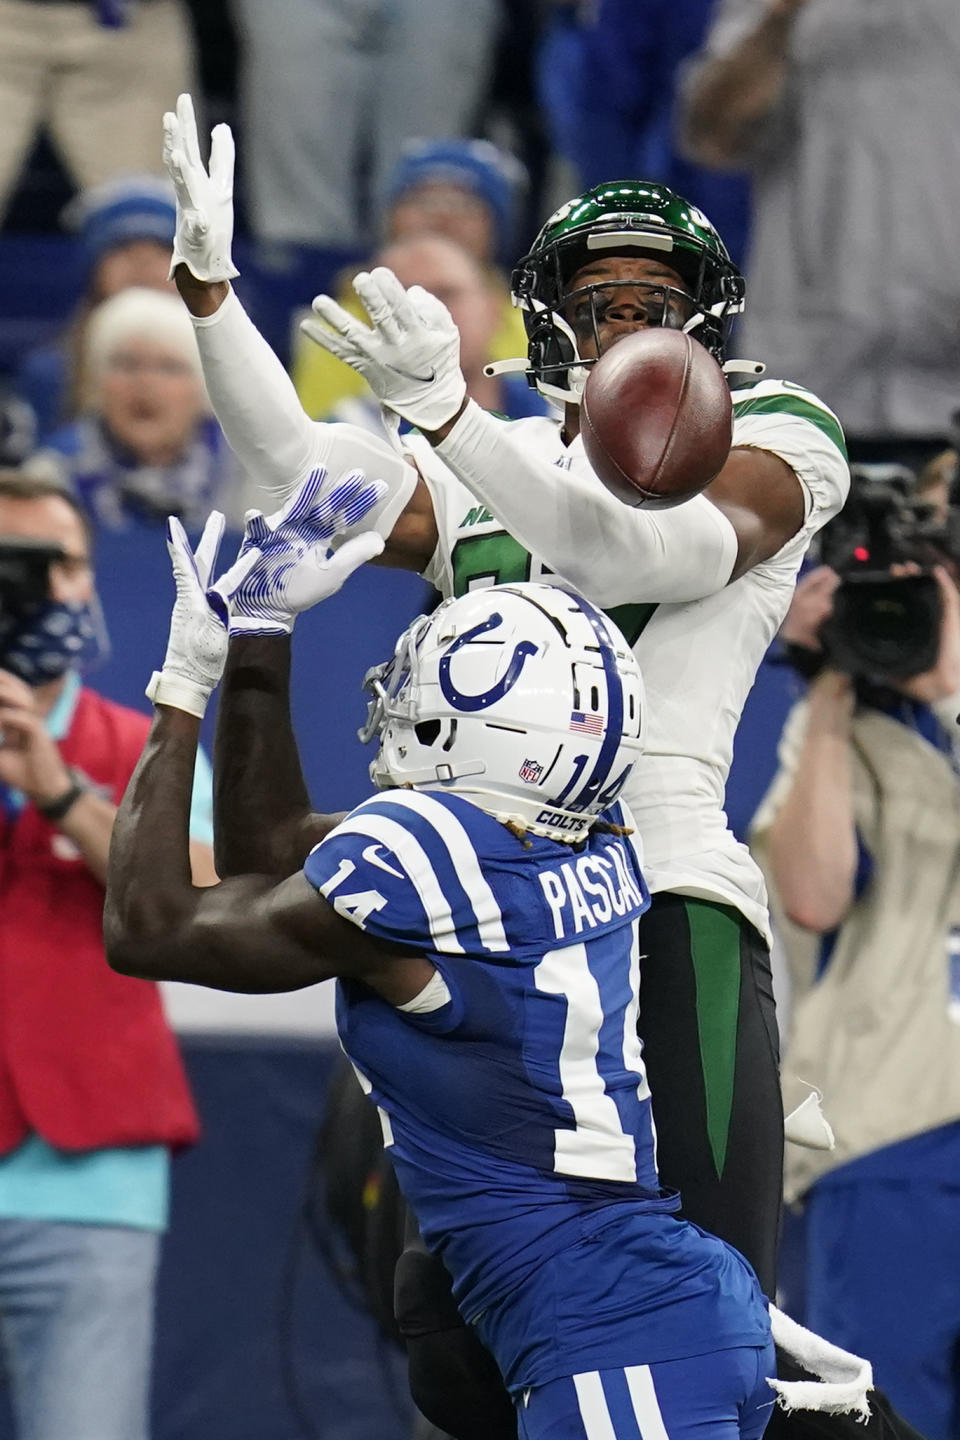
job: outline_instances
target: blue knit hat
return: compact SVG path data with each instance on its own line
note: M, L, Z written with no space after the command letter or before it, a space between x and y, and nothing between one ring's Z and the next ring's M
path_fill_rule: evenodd
M494 216L498 255L511 258L515 243L518 203L527 183L526 169L516 157L485 140L465 139L444 141L416 140L407 143L387 181L385 198L388 206L417 186L434 183L446 183L465 189L486 202Z
M123 177L86 190L74 199L64 212L64 222L78 232L88 265L92 266L109 250L131 241L149 239L172 248L176 221L175 195L171 183L155 176L138 175Z

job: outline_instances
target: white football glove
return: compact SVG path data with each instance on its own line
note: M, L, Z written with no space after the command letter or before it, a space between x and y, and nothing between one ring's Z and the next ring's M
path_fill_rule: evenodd
M166 112L163 117L163 160L175 187L177 204L175 239L169 277L173 277L176 266L184 262L193 275L202 282L226 281L240 274L232 261L234 144L230 126L221 123L212 130L209 169L204 166L201 156L193 103L189 94L181 94L177 100L176 113Z
M216 561L224 529L224 516L215 510L208 518L196 550L192 552L181 522L175 516L168 519L167 544L172 564L176 588L176 597L172 613L167 651L162 670L154 673L146 690L147 697L155 703L169 705L202 718L210 696L221 678L226 659L228 639L225 608L219 603L211 605L206 595ZM257 560L255 554L240 558L229 574L237 584Z
M405 290L391 270L381 267L357 275L353 286L374 325L372 329L355 318L328 295L318 295L311 306L318 320L306 319L300 325L305 335L362 374L380 403L423 431L436 431L455 416L465 398L466 386L459 362L459 333L444 303L418 285Z
M367 481L360 470L342 477L332 489L325 487L326 471L321 467L311 473L281 510L268 518L256 510L247 511L243 540L236 564L207 592L212 603L219 599L229 610L229 635L290 634L297 615L338 591L353 570L383 552L384 540L375 530L347 539L336 552L331 552L332 539L352 526L377 504L387 488L381 481Z

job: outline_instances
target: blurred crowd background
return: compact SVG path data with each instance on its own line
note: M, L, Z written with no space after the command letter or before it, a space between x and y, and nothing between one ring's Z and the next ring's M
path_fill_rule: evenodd
M184 90L196 97L202 134L226 120L237 138L237 292L287 367L309 414L379 428L379 412L356 375L298 337L297 320L320 290L351 304L350 275L375 262L440 296L459 324L468 390L485 407L514 418L543 412L544 402L518 375L484 376L484 363L525 354L524 330L509 300L509 271L551 210L589 185L622 177L662 180L705 210L747 276L746 312L732 350L816 391L839 414L862 487L880 483L889 515L926 499L942 532L958 501L955 439L960 401L960 166L960 12L951 0L563 0L0 0L0 468L68 485L94 528L100 596L114 650L95 687L143 711L142 684L161 655L171 594L160 525L173 512L194 530L215 504L236 530L256 491L227 448L206 397L191 325L167 275L176 210L161 159L161 116ZM307 1005L185 994L170 986L167 1007L181 1031L205 1138L175 1166L173 1221L161 1272L154 1431L157 1440L405 1437L411 1422L387 1321L367 1317L385 1237L351 1234L350 1196L360 1193L372 1214L389 1176L364 1171L333 1198L312 1157L333 1058L329 997ZM367 759L355 743L359 679L426 597L415 577L371 571L303 627L336 705L325 726L305 729L305 772L322 809L348 808L365 792ZM768 664L763 668L740 731L727 808L742 837L775 771L781 725L817 668ZM960 1109L920 1124L948 1132L937 1154L908 1161L947 1208L929 1223L943 1237L960 1190ZM959 795L948 693L939 695L938 770L923 783L954 812ZM794 723L763 829L808 759ZM960 1018L960 922L944 964L954 1030ZM813 715L848 725L853 699L819 689ZM819 651L818 627L830 611L821 582L800 648ZM932 863L955 876L960 842L952 819ZM960 1324L951 1293L935 1323L951 1331L956 1379ZM309 676L298 678L297 713L310 716L316 694ZM880 1137L884 1148L912 1131L908 1117ZM952 1058L938 1094L957 1092ZM330 1239L329 1213L344 1221L339 1243ZM827 963L804 958L806 984ZM857 870L857 903L870 882ZM911 710L910 734L927 734Z

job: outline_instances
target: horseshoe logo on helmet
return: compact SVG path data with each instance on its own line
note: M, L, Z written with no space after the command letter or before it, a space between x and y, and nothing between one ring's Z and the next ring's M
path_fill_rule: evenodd
M514 648L513 654L504 676L489 690L473 695L466 694L455 687L450 675L452 657L460 648L475 641L481 636L499 627L502 623L502 615L494 613L456 639L441 659L439 665L439 680L442 693L450 705L456 709L469 713L484 709L498 702L510 691L517 682L528 657L537 653L539 646L529 641L521 641Z

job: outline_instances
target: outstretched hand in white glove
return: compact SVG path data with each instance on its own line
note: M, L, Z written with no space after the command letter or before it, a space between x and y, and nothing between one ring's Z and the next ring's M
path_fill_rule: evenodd
M232 261L234 142L229 125L219 124L212 130L209 170L203 165L193 104L190 94L182 94L177 101L175 113L168 112L163 115L163 159L176 191L176 228L170 274L172 278L177 265L183 262L198 280L209 282L225 281L240 274Z
M315 318L302 321L301 330L311 339L360 373L381 403L423 431L436 431L456 416L466 395L466 386L459 362L459 333L444 303L418 285L406 290L391 270L380 267L357 275L353 285L372 322L373 329L351 315L331 297L321 294L312 301Z
M202 718L210 696L221 678L226 659L228 638L225 610L211 606L205 594L211 581L224 530L224 516L215 510L208 518L195 552L191 548L181 522L175 517L168 518L167 541L176 587L176 597L172 614L167 651L161 672L154 672L146 691L147 696L156 703L169 705ZM239 560L229 573L237 584L256 561L257 555L251 554Z
M258 511L247 511L243 540L236 564L207 591L210 603L224 605L229 614L229 635L291 633L297 615L337 592L353 571L382 552L385 541L375 530L351 537L334 552L330 549L333 538L351 527L379 502L387 487L380 481L368 481L360 470L344 475L332 489L325 487L326 471L321 467L310 474L280 511L267 518Z

